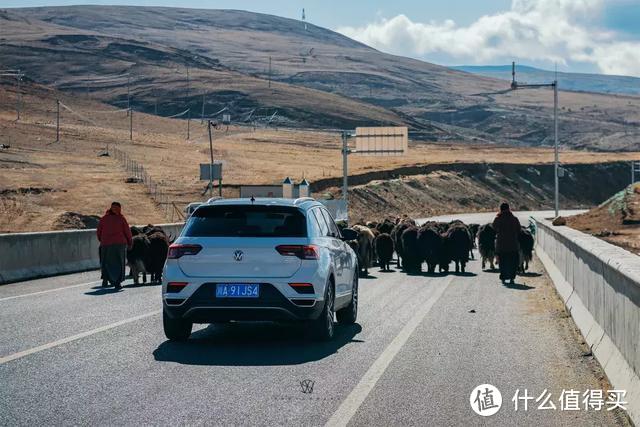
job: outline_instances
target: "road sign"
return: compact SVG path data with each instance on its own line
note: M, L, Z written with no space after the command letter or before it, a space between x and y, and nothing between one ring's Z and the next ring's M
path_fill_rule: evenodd
M637 178L635 177L640 176L640 161L632 161L631 164L631 168L632 184L635 184Z
M200 164L200 180L204 180L208 181L215 180L222 180L222 162L218 162L213 164Z
M229 114L223 114L222 119L223 124L227 125L231 123L231 115Z
M354 154L374 156L400 156L405 155L408 148L408 127L358 127L356 130L356 148Z

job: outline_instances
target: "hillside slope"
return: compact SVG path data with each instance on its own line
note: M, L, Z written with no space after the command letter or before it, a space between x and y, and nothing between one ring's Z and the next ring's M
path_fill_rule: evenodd
M208 115L227 106L235 117L246 117L258 108L258 116L267 117L277 110L284 126L348 127L360 124L407 123L416 138L435 140L466 140L548 146L552 127L549 121L552 96L546 91L503 92L508 86L502 81L474 75L412 59L385 54L326 29L311 25L306 30L300 21L242 11L108 6L72 6L67 7L12 9L2 13L0 53L6 66L20 67L37 81L78 92L88 91L103 100L121 105L126 97L126 72L131 75L134 106L148 112L154 112L156 99L160 99L159 114L175 114L190 106L194 116L199 114L204 93ZM561 93L561 142L569 146L601 150L633 150L640 148L640 98L591 94ZM191 70L190 91L186 83L186 66ZM269 78L278 82L268 86Z

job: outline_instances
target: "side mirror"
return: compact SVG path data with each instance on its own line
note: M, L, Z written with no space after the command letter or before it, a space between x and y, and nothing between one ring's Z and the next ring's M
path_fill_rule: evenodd
M341 230L342 238L343 241L356 240L357 240L359 236L358 232L352 229L348 228L343 228L345 229Z

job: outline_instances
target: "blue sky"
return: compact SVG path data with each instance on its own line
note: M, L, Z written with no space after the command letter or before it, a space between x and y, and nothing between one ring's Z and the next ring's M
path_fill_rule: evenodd
M384 51L447 65L468 64L505 64L514 59L520 63L552 69L556 63L561 71L592 72L640 76L640 0L378 0L360 1L316 0L298 1L276 0L138 0L134 1L48 0L0 0L0 7L47 6L81 4L116 4L205 8L233 8L273 14L286 17L299 19L304 6L309 22L335 30Z

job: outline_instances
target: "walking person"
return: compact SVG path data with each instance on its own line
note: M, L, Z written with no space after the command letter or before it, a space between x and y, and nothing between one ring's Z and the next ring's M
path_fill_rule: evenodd
M493 222L493 227L496 232L496 244L495 248L499 261L500 279L504 284L508 281L514 285L519 259L519 242L518 237L521 226L519 221L511 211L508 203L505 202L500 205L500 210Z
M126 252L127 248L132 246L132 236L130 228L126 219L121 212L121 204L114 201L99 222L97 230L97 236L100 243L100 260L101 268L102 286L105 287L109 284L113 285L117 290L121 289L121 284L124 280L125 274Z

